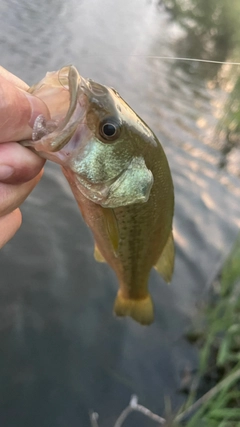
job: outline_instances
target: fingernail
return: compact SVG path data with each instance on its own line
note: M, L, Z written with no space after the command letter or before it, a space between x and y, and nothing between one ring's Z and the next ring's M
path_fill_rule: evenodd
M30 94L31 93L25 92L25 96L26 96L31 106L32 113L29 122L29 126L32 128L36 119L39 115L44 115L44 117L49 118L49 115L47 107L43 101L39 98Z
M14 173L14 168L10 166L6 165L0 165L0 181L4 181L11 177Z

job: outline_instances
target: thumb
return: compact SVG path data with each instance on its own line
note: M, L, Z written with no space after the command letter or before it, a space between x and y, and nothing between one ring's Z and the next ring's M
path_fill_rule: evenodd
M35 120L38 115L43 114L48 119L50 116L47 106L43 101L19 88L9 81L0 75L0 115L1 119L0 128L0 142L19 141L25 139L32 139L32 128Z

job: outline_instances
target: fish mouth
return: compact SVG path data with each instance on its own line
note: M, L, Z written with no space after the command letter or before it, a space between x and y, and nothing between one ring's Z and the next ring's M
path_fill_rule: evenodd
M46 77L38 84L29 89L29 92L41 98L46 104L49 109L51 116L51 120L46 120L43 115L39 115L34 122L32 134L32 140L21 141L21 145L29 146L33 148L47 159L47 153L58 153L66 146L73 136L79 126L84 120L89 102L87 95L83 89L86 85L85 81L79 74L76 68L73 65L63 68L57 72L47 73ZM50 98L51 87L52 85L55 91L53 95L54 104ZM50 160L53 160L52 155Z

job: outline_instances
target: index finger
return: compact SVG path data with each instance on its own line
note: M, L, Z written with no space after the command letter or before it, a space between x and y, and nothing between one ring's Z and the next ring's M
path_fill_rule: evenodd
M0 67L0 76L4 77L8 81L16 86L21 89L27 91L29 87L25 82L7 70L1 66Z
M11 81L16 81L14 76L12 77L8 75L7 79L2 75L0 73L0 142L20 141L26 139L32 139L32 128L35 120L38 115L43 114L47 119L50 118L50 114L46 105L41 99L28 93ZM23 82L17 78L17 84L23 87ZM5 70L1 72L5 75Z

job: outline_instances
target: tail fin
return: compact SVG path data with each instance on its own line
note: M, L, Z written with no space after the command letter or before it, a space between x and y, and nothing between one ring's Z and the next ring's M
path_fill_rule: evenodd
M115 302L114 307L114 311L117 316L129 316L138 322L143 325L148 325L152 323L154 319L153 306L152 300L149 294L143 299L129 299L123 298L121 294L121 290L119 290Z

